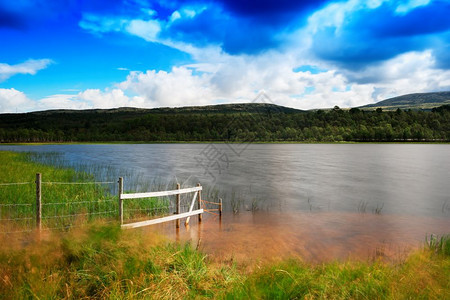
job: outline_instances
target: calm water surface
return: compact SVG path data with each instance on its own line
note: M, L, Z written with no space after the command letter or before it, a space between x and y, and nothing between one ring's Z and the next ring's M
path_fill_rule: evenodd
M32 146L0 146L0 150L49 152L60 152L69 163L96 164L141 174L150 180L156 177L166 181L175 180L189 186L199 182L206 186L218 188L228 210L220 224L215 216L207 217L200 227L195 224L187 231L183 228L177 238L200 241L204 250L219 256L232 253L237 257L249 257L256 251L258 257L289 256L300 256L307 259L340 258L356 255L360 257L395 249L394 253L424 241L426 234L435 233L450 233L450 145L408 144L262 144L239 145L213 144L147 144L121 145L54 145ZM239 203L239 215L232 215L232 201ZM155 228L166 231L170 237L172 230L163 229L172 225L163 225Z

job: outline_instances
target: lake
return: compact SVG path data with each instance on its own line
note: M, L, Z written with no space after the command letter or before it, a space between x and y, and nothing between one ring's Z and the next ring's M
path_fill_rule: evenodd
M223 257L231 253L237 257L251 256L249 250L258 252L257 257L300 256L309 260L314 260L370 256L383 247L383 255L393 255L404 249L423 243L426 235L432 233L439 234L450 233L450 145L437 144L93 144L74 144L76 145L0 146L0 150L48 152L59 152L69 165L95 165L106 166L124 174L125 188L135 179L128 174L140 174L140 180L158 180L164 182L179 182L186 186L192 186L198 182L207 187L216 189L224 202L226 212L220 224L216 216L209 216L198 229L183 230L175 237L172 225L161 225L147 230L163 230L170 237L195 241L201 237L202 247L205 251ZM108 179L103 173L101 180L117 180L116 176Z

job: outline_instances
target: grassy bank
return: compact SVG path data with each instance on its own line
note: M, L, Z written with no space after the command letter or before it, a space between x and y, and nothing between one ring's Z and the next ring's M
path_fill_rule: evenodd
M10 239L1 241L0 252L0 298L12 299L36 298L40 299L61 298L106 298L123 299L146 298L158 299L183 298L274 299L308 298L327 299L398 299L409 298L444 299L450 294L450 239L437 240L430 248L426 248L413 254L403 262L392 265L381 262L347 262L310 265L294 260L271 265L255 266L249 271L238 265L210 261L208 257L187 245L171 244L156 236L136 230L124 231L115 225L92 224L82 229L75 229L65 233L54 233L37 242L28 237L26 244L22 238L16 244Z

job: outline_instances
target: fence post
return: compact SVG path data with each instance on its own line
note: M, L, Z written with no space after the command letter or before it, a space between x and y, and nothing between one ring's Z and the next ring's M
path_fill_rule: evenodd
M119 217L120 223L122 226L123 222L123 201L121 197L121 196L123 193L123 177L119 177L118 185L119 203Z
M176 214L180 214L180 194L177 194L176 197ZM177 219L176 222L176 228L180 228L180 219ZM179 190L180 189L180 185L181 184L177 183L176 188L177 189Z
M36 186L36 227L39 232L40 232L42 227L41 222L42 215L41 190L42 174L40 173L36 173L36 182L35 180Z
M222 200L223 199L219 198L219 214L220 218L222 215L222 211L223 207Z
M201 209L201 191L198 191L198 197L197 195L198 205L198 209ZM198 218L199 224L202 220L202 214L198 214ZM199 187L202 185L199 183L197 183L197 186Z

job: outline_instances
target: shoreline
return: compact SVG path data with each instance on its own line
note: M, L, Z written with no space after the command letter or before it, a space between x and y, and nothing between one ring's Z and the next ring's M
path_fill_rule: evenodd
M113 145L122 144L126 145L141 144L242 144L247 142L243 141L160 141L156 142L140 141L95 141L93 142L51 142L41 143L43 142L35 143L34 142L28 143L0 143L0 146L28 146L51 145ZM437 141L433 142L427 141L410 141L404 142L388 141L384 142L380 141L366 142L344 141L330 142L322 142L292 141L258 141L247 143L249 144L327 144L332 145L334 144L339 145L362 144L391 144L408 145L415 144L419 145L423 144L442 145L450 145L450 141Z

